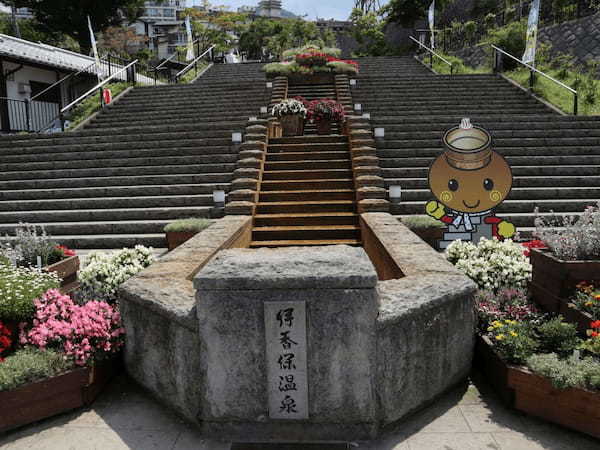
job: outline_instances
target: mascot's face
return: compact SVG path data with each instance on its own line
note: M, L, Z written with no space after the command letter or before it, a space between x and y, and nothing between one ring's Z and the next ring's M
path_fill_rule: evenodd
M512 186L512 174L509 166L505 159L496 152L492 152L491 162L486 166L475 170L467 170L455 168L448 163L445 154L440 155L431 166L429 172L429 183L431 191L438 200L447 207L453 210L465 213L479 213L492 209L501 203L508 195Z

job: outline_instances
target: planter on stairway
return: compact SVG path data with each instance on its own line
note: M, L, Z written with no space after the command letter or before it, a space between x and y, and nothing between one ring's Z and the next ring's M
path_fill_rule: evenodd
M600 437L600 393L578 388L558 389L553 386L548 378L535 374L525 367L510 365L503 361L495 351L490 340L484 336L478 336L476 345L475 364L483 373L485 377L505 403L509 406L526 413L543 419L590 435L596 437Z
M87 405L93 402L112 378L121 368L121 360L120 355L90 367L79 368L60 375L27 384L11 390L0 392L0 402L4 413L0 415L0 432L5 431Z
M532 249L530 255L532 267L532 279L530 287L534 300L547 311L557 313L564 313L568 307L569 299L578 283L584 280L596 280L600 278L600 260L590 261L567 261L559 259L548 249Z
M61 291L64 293L68 293L76 289L79 285L77 276L80 266L80 262L79 257L75 255L76 256L70 256L56 263L45 267L44 270L48 272L54 272L61 278Z
M303 135L304 131L304 122L307 115L307 108L303 102L295 99L285 99L273 107L272 111L272 115L278 118L282 128L282 136L296 136Z
M279 118L282 129L282 136L288 137L291 136L300 136L304 134L304 118L300 115L284 115Z
M168 250L171 251L183 244L200 232L208 227L213 223L211 220L203 218L190 218L188 219L182 219L169 223L164 229L168 246Z
M332 128L332 122L328 120L321 120L323 121L316 122L316 130L318 135L327 135L331 134Z
M308 119L316 125L317 134L322 135L331 134L332 124L334 122L342 123L344 119L345 114L343 105L334 100L328 99L317 99L308 103L308 110L307 115Z

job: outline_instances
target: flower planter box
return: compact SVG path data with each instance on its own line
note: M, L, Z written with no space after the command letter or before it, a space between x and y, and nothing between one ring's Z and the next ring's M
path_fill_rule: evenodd
M305 119L300 115L283 115L278 119L281 125L282 129L282 136L302 136L304 133L304 129Z
M559 313L564 317L565 321L577 325L577 329L579 333L585 335L587 331L590 327L591 322L595 320L589 313L585 312L573 307L570 307L568 303L562 303L561 301Z
M25 385L9 391L0 392L0 404L7 413L0 415L0 432L2 432L90 404L94 401L102 390L121 367L120 358L116 357L102 362L91 368L81 368L47 379Z
M564 261L557 258L547 249L532 249L530 255L532 267L532 280L530 286L534 301L550 312L559 313L565 308L561 305L566 305L576 286L581 280L592 280L600 278L600 261Z
M292 75L287 77L289 86L302 85L325 84L333 84L335 80L335 73L316 73L311 75Z
M479 336L477 340L476 355L476 363L481 369L490 383L508 405L526 413L563 426L600 438L600 393L576 388L561 390L554 388L549 380L533 373L524 367L510 365L501 360L494 350L490 341L485 337Z
M444 228L436 227L434 228L428 228L412 229L411 231L420 237L424 241L436 250L439 250L439 241L443 239L443 237L445 230Z
M57 273L61 280L61 292L66 293L64 294L71 292L79 286L77 275L80 265L80 261L78 256L72 256L44 268L45 271Z
M168 250L171 251L184 243L196 235L199 232L193 231L189 232L166 232L166 238L168 246Z

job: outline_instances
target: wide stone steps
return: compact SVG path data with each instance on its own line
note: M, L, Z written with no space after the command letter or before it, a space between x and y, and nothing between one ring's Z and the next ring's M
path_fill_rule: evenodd
M510 200L506 200L496 208L497 212L506 214L519 212L533 215L535 207L545 212L569 213L573 211L582 211L587 207L593 205L597 205L599 199L566 199L538 200L532 201ZM425 210L426 201L404 201L398 205L395 205L398 214L423 214Z
M600 199L600 186L595 187L567 187L559 188L555 187L539 188L534 188L530 187L524 188L513 187L508 197L508 200L545 200L550 198L559 200L564 199ZM428 188L416 189L404 188L402 191L402 197L403 201L426 201L432 198L431 192ZM402 181L398 185L403 186Z
M546 188L562 188L593 187L600 186L600 176L590 176L569 175L565 176L555 176L551 177L541 176L513 176L513 189L518 188L527 188L531 189L543 187ZM392 185L399 185L406 189L425 189L429 187L428 181L427 177L417 178L406 177L402 178L386 177L384 186L388 187Z

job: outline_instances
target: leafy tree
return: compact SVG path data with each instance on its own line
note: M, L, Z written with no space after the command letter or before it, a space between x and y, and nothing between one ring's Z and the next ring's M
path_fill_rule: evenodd
M112 26L120 26L125 19L131 21L140 16L144 9L144 0L103 0L99 1L91 0L14 0L15 6L30 8L39 26L40 31L51 34L60 33L70 36L78 42L82 52L88 54L91 48L90 36L88 28L87 17L89 15L95 31L100 31ZM160 3L164 0L156 0Z
M39 24L33 19L18 19L18 24L21 36L22 39L34 42L41 42L61 48L73 51L79 51L79 44L70 37L60 33L48 33L40 30ZM0 13L0 33L12 36L15 35L12 23L12 20L9 14Z
M204 49L215 43L217 51L226 51L230 48L235 36L241 34L246 28L245 23L248 15L229 11L223 6L216 7L211 5L207 0L203 0L202 9L189 8L184 11L184 15L189 15L192 21L193 34L195 39L200 41L200 47Z
M98 42L98 46L100 49L112 54L128 58L132 56L140 50L140 46L146 43L148 39L146 36L141 36L136 34L135 30L125 27L109 27L104 30Z
M378 17L376 13L370 12L366 13L358 8L354 8L351 14L350 19L352 26L350 33L359 45L358 51L356 52L357 56L382 56L390 53L390 49L386 39L385 31L386 23Z
M416 21L426 18L428 10L432 0L391 0L386 6L382 8L382 13L386 16L388 23L398 23L404 27L413 28ZM442 11L448 0L436 0L436 11Z

